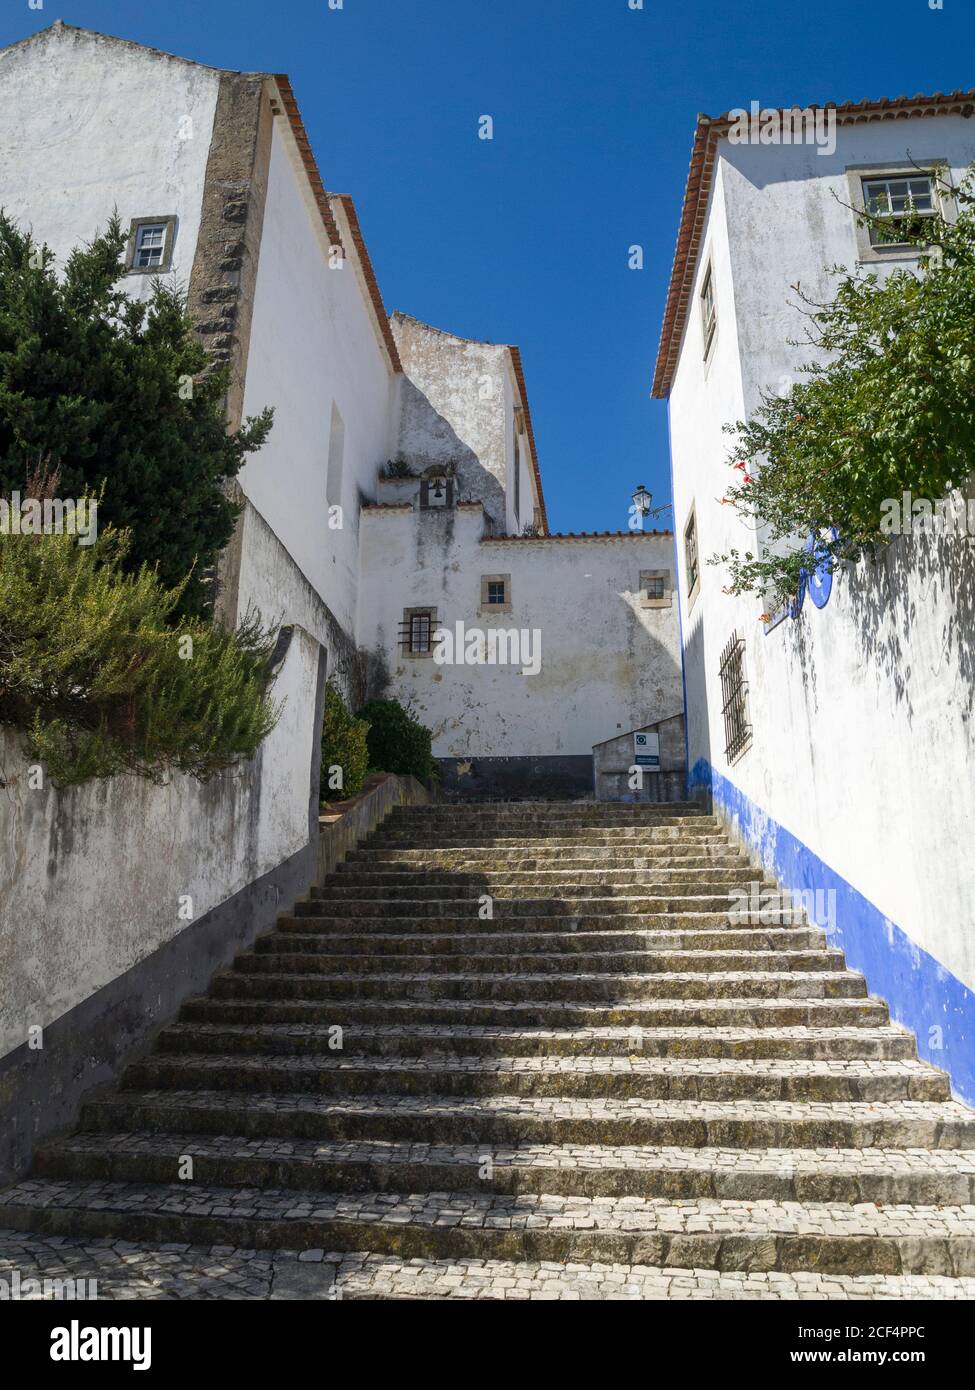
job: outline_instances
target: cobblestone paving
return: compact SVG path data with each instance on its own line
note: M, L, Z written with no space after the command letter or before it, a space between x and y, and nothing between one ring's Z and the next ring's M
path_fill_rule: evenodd
M96 1281L99 1300L211 1300L310 1299L559 1300L563 1301L697 1299L724 1300L970 1300L975 1298L975 1279L938 1276L848 1276L807 1273L721 1273L708 1269L675 1270L636 1265L476 1260L397 1260L366 1253L344 1254L325 1251L264 1251L179 1244L148 1246L122 1241L96 1240L80 1241L0 1230L0 1279L9 1280L16 1269L23 1281L48 1279ZM45 1297L43 1286L22 1295L31 1302Z

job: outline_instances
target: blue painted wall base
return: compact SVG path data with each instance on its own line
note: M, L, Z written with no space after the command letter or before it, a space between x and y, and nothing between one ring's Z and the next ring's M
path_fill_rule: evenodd
M919 1056L948 1072L956 1098L975 1106L975 994L812 851L780 825L704 759L700 759L689 773L690 794L709 794L715 813L730 821L742 841L786 889L835 892L835 920L822 923L831 944L843 950L850 967L863 973L870 993L887 1001L892 1018L917 1036Z

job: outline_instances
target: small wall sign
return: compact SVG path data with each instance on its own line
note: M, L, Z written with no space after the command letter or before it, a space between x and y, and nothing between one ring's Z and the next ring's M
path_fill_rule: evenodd
M659 753L659 734L655 732L634 733L634 765L652 770L659 771L660 766Z

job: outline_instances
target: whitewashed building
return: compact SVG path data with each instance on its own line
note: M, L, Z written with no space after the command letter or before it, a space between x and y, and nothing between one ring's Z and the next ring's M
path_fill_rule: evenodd
M765 121L767 135L743 142L740 112L698 121L654 385L669 407L690 778L786 885L833 894L832 931L851 965L865 970L869 986L918 1037L923 1055L950 1071L959 1094L975 1101L975 892L971 845L975 822L975 738L973 734L975 599L970 539L929 544L906 537L893 543L877 569L864 564L809 586L797 615L766 624L759 599L724 594L728 576L708 559L733 547L754 551L759 540L720 499L730 482L726 425L753 414L763 391L787 390L809 353L789 343L805 335L792 284L820 303L833 295L828 266L867 266L881 274L916 254L859 227L854 211L867 197L902 196L906 183L922 211L940 196L929 171L944 164L955 186L975 156L975 93L838 105L802 125L784 111ZM773 135L776 126L803 132L789 143Z

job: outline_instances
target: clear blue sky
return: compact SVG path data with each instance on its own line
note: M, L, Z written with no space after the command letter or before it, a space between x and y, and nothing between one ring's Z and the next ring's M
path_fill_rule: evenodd
M327 188L354 194L386 304L463 335L521 346L553 530L625 528L629 495L638 481L668 499L666 407L648 394L696 113L741 106L819 103L975 87L975 0L947 0L938 12L925 0L820 0L815 4L730 4L715 0L644 0L644 11L630 11L627 0L344 0L343 10L329 10L327 0L109 0L44 0L44 10L31 10L26 0L4 0L0 43L10 43L59 18L225 68L289 73ZM627 248L637 242L646 248L643 272L627 269ZM493 143L477 140L477 119L486 113L496 121Z

